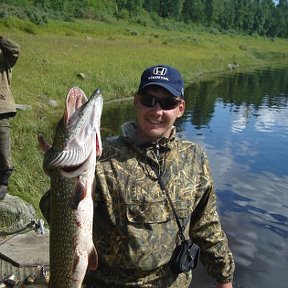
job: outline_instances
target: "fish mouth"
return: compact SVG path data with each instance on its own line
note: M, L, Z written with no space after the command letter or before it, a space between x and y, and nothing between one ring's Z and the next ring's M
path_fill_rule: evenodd
M76 174L85 173L87 169L83 168L85 166L85 162L82 163L78 165L72 166L66 166L62 167L59 169L62 175L68 178L74 177Z
M79 169L83 164L83 163L78 165L72 166L66 166L65 168L65 166L61 168L62 171L66 173L70 173L75 171Z

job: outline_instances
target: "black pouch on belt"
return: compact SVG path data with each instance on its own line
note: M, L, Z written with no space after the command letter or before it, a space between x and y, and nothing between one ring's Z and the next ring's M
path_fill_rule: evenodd
M181 244L175 247L170 260L170 266L173 273L178 274L185 272L187 272L195 268L197 265L200 253L200 250L198 246L189 239L187 240L181 241Z

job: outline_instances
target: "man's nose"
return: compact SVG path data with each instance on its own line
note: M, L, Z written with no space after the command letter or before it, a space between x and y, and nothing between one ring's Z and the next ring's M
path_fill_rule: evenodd
M159 102L157 100L152 108L155 112L159 112L162 113L163 111L163 110Z

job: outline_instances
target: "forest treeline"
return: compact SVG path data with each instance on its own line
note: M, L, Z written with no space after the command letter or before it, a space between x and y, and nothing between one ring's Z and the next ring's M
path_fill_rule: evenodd
M116 21L120 19L131 21L147 26L153 25L158 26L164 26L168 29L173 29L177 23L184 23L187 27L195 25L207 27L215 32L255 34L262 36L288 38L288 0L280 0L276 1L270 0L8 0L0 0L0 19L11 16L15 16L21 18L27 18L37 24L42 24L52 19L57 19L72 20L73 18L92 19L100 21Z

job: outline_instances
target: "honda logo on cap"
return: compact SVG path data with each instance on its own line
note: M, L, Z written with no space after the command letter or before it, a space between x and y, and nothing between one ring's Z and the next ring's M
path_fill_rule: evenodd
M153 73L154 75L158 75L162 76L166 75L167 71L167 68L161 67L156 67L153 69Z

